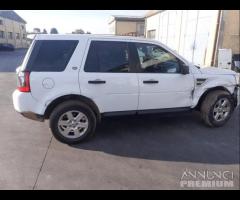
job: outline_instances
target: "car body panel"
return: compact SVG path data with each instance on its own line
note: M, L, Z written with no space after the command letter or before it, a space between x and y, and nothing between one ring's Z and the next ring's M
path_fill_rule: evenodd
M180 74L176 74L146 73L138 73L139 81L139 103L138 110L152 109L156 109L186 107L190 107L192 104L192 92L194 88L194 80L192 74L185 74L187 75ZM146 84L142 83L146 80L154 80L158 81L158 84Z

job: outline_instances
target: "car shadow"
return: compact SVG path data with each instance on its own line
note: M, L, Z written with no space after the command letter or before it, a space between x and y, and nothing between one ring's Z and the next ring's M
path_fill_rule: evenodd
M239 109L235 111L233 116L225 126L218 128L210 128L204 125L198 113L197 112L180 114L171 114L165 115L161 114L117 117L108 118L104 118L97 128L95 137L88 141L77 145L73 145L72 147L80 149L104 152L108 154L133 158L167 161L203 163L214 164L239 164Z

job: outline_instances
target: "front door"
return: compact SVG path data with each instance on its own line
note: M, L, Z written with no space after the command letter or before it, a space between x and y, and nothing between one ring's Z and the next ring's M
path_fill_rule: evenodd
M176 57L172 54L163 48L154 44L146 43L135 43L136 48L139 61L140 73L138 73L139 83L139 92L140 90L138 110L156 109L173 108L190 107L192 103L192 91L194 87L194 80L192 74L187 74L185 75L181 74L181 61Z
M121 111L130 111L137 110L138 100L138 81L137 74L133 73L132 66L131 56L129 50L129 46L127 42L121 41L99 41L95 40L90 42L89 43L89 48L85 63L81 70L79 77L80 86L81 94L90 98L96 103L101 113Z

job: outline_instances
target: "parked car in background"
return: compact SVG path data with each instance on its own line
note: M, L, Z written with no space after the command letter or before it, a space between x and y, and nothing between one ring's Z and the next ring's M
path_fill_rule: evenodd
M5 43L1 44L0 45L0 51L14 51L15 49L14 45Z
M15 110L27 117L41 121L49 119L49 125L54 136L61 142L72 144L85 140L94 134L98 122L105 116L129 114L142 114L162 112L176 112L194 110L200 111L203 120L209 127L219 127L225 124L230 118L237 104L237 97L238 87L236 74L233 70L220 69L212 67L202 69L189 62L166 46L156 41L141 38L82 34L78 35L47 35L43 34L36 36L24 59L22 65L17 69L18 87L13 94L13 102Z

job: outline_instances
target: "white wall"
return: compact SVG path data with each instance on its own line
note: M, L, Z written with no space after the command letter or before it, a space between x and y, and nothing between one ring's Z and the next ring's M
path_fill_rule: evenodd
M216 28L217 22L218 10L168 10L157 14L146 19L146 31L156 29L156 39L165 44L176 51L190 61L196 64L203 65L210 65L211 61L212 54Z
M156 36L155 40L156 39L158 38L159 30L159 14L157 14L155 15L150 17L146 19L146 26L145 28L146 32L145 34L148 38L148 34L147 36L148 32L146 31L152 30L156 30Z
M116 21L114 21L110 23L109 26L109 33L112 34L117 34L115 33L116 25Z

